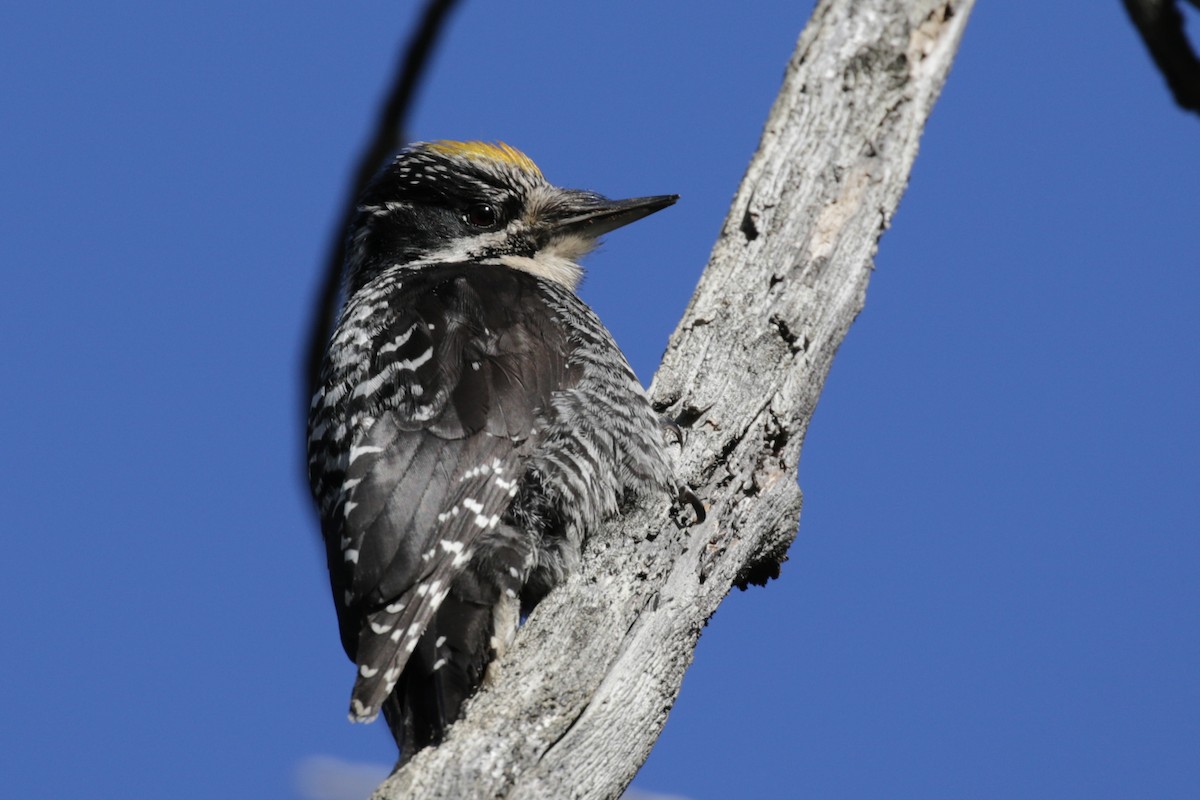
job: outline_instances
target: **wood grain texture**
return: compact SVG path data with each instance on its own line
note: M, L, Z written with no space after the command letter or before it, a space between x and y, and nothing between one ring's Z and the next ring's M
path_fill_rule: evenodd
M617 798L650 752L677 694L702 628L734 583L760 582L775 573L796 533L801 501L796 475L801 443L834 355L863 303L877 244L903 194L923 127L949 69L973 0L828 0L820 3L797 45L764 132L691 303L672 338L650 393L658 407L684 421L688 436L678 455L681 473L710 508L704 524L680 528L663 507L641 509L610 525L589 541L581 571L546 599L523 627L495 682L477 694L442 746L422 752L380 786L373 798Z

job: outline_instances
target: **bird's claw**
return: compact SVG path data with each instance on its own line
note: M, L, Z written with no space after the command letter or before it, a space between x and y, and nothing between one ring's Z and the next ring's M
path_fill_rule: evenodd
M691 521L684 520L681 512L675 516L682 526L697 525L701 524L706 520L707 512L703 502L688 485L680 485L677 489L675 501L677 509L682 510L682 506L690 507L696 518Z
M684 431L677 421L668 417L659 417L660 428L664 431L665 437L668 441L681 447L684 445L685 437Z

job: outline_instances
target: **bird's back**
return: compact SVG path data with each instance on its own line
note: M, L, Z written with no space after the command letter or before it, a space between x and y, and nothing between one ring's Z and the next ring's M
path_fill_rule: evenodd
M615 513L626 494L674 486L658 420L622 354L595 315L570 289L520 270L468 263L429 265L384 271L349 299L327 354L322 383L310 412L309 465L314 496L320 509L343 644L359 667L351 717L367 720L383 706L397 740L409 752L439 740L482 678L485 667L512 639L522 606L527 611L573 569L587 531Z

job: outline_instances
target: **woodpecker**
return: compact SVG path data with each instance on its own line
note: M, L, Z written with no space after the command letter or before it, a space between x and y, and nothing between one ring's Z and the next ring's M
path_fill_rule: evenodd
M308 419L308 472L322 527L342 644L357 670L350 706L351 721L371 722L382 709L403 758L438 741L516 635L519 619L577 566L584 537L631 499L667 495L704 510L677 479L666 450L671 427L661 422L608 330L574 292L583 274L579 262L603 234L674 204L676 194L619 200L551 185L528 156L502 143L440 141L410 145L379 173L361 196L349 234L343 271L344 305L330 341Z

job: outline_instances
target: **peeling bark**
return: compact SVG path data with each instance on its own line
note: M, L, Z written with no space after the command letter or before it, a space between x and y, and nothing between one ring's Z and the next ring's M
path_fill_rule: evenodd
M619 796L650 752L677 695L702 627L731 588L773 578L795 536L801 499L795 476L802 442L834 354L863 303L875 251L905 188L921 131L951 64L973 0L826 0L818 5L791 58L784 83L694 297L672 338L650 393L657 409L678 418L688 434L678 456L681 473L710 508L705 523L688 528L671 524L666 507L637 509L588 540L581 571L539 605L504 658L498 680L475 696L442 745L420 753L378 788L373 798L611 798Z

